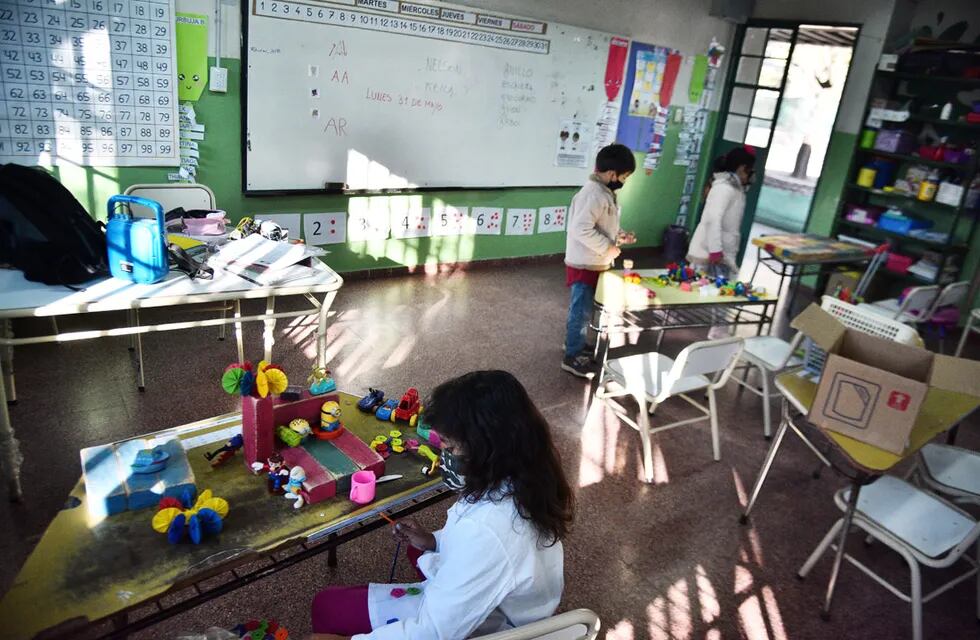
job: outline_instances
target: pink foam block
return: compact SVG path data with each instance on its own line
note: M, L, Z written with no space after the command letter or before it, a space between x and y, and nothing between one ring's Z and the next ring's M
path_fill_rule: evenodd
M373 471L378 478L385 474L385 460L375 451L349 431L345 430L341 435L330 442L343 453L361 469Z
M301 466L306 474L306 479L303 484L303 497L309 503L316 503L334 497L336 493L336 480L330 472L321 466L317 460L302 447L283 448L280 452L288 466Z
M242 399L242 432L244 444L244 461L247 466L257 461L264 462L275 450L275 440L272 399L268 397L261 399L248 396Z

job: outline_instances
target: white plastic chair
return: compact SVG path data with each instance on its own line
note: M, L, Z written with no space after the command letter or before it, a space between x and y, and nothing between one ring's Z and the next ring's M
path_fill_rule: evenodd
M969 315L966 326L964 327L962 335L957 347L955 354L956 357L960 357L971 332L975 332L980 333L980 308L976 309L973 309Z
M918 451L916 465L913 472L925 487L936 493L949 497L953 502L980 505L980 453L967 449L950 445L935 443L928 443Z
M611 407L619 419L639 431L643 449L644 477L646 482L653 482L653 468L651 434L669 429L706 420L710 420L713 457L715 461L720 460L720 445L715 391L726 384L743 349L744 342L742 338L735 337L726 339L695 342L684 349L675 361L661 353L646 353L607 361L601 370L595 397ZM673 396L680 396L704 415L675 422L654 428L650 428L650 418L657 406ZM633 420L613 398L632 395L639 406L638 420ZM708 408L686 394L699 390L707 390Z
M736 366L744 368L743 379L736 376L732 379L743 388L762 398L763 406L763 426L764 436L767 440L772 438L770 399L781 397L779 393L772 388L772 378L779 373L802 364L802 359L794 355L802 339L802 334L797 333L790 342L781 339L774 336L752 336L744 339L744 349ZM761 388L757 388L748 382L748 375L753 367L759 371Z
M860 304L859 308L870 311L907 324L915 324L926 321L934 308L934 304L940 295L940 287L936 285L913 287L903 299L891 298L873 302Z
M479 636L480 640L594 640L597 636L600 626L600 620L595 613L587 609L577 609L513 629L507 630L484 636Z
M966 512L934 495L898 478L885 476L860 489L853 523L871 537L893 549L905 559L910 569L910 593L903 592L846 552L845 559L902 600L911 604L913 640L922 640L922 605L959 583L977 574L980 563L980 546L975 560L967 554L980 536L980 523ZM972 568L927 594L922 594L921 565L936 568L949 567L962 558ZM830 529L799 571L799 578L805 577L838 536L844 521L842 517ZM840 510L846 510L850 487L836 492L835 500ZM977 616L980 617L980 580L978 580Z

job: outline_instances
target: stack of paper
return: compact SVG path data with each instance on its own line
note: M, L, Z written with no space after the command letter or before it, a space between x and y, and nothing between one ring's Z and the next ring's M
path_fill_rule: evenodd
M253 283L266 286L280 284L314 276L313 259L326 253L321 249L303 244L293 244L269 240L257 234L253 234L243 239L226 243L216 254L209 259L209 264L239 276Z

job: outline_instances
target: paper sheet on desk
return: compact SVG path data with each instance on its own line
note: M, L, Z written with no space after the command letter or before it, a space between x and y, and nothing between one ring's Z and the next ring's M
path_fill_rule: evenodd
M314 276L316 271L309 265L310 259L327 254L324 250L306 245L272 241L257 234L253 234L243 239L227 243L209 260L209 264L261 285L281 284Z

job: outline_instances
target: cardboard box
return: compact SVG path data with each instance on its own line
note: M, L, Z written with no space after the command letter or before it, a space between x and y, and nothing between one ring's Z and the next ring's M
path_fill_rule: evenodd
M821 428L842 434L899 455L907 448L910 434L915 424L928 392L932 388L961 393L980 398L980 362L936 354L921 348L904 345L847 327L817 305L812 305L792 321L792 326L810 338L828 354L808 420Z

